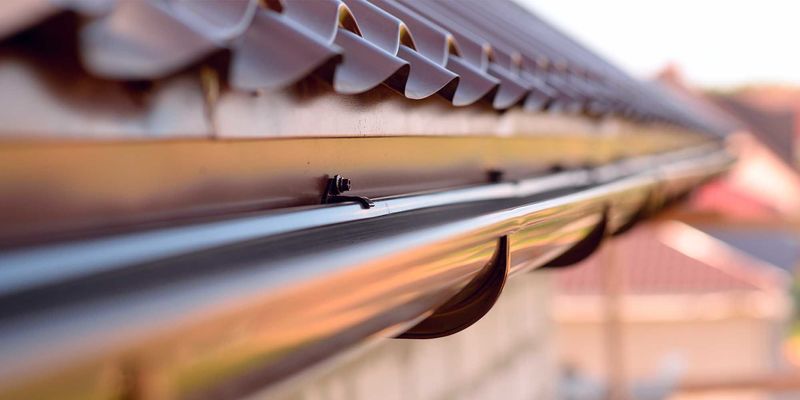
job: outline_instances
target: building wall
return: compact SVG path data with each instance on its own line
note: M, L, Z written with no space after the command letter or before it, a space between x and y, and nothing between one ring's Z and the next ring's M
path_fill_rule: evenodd
M512 278L494 308L482 319L464 331L445 338L426 340L385 339L372 346L345 359L341 359L311 377L295 382L273 397L282 400L371 400L506 399L555 399L557 368L552 326L549 316L551 293L549 275L543 272L535 272Z
M764 374L774 370L777 366L776 353L780 348L779 341L783 327L782 322L771 318L741 315L721 318L701 319L697 318L673 319L626 320L621 326L623 362L626 378L636 380L655 378L669 369L679 368L681 378L692 380L717 379ZM604 326L602 321L560 320L557 329L560 361L596 378L604 379L606 367L605 356Z

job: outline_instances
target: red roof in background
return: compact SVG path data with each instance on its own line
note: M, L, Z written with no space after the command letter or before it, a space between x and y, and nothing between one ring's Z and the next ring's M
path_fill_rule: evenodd
M741 169L732 171L730 176L698 189L690 202L684 206L688 210L721 215L728 219L752 221L760 220L773 222L786 217L795 208L792 204L796 194L797 179L787 179L781 163L785 164L796 177L795 137L800 131L800 88L773 86L755 86L729 93L705 93L686 84L679 69L671 64L658 75L657 82L696 107L705 110L705 114L713 116L730 127L731 131L747 131L754 140L739 141L735 143L749 146L739 153ZM759 161L759 174L769 174L763 185L753 184L758 181L742 171L754 171L748 161ZM770 193L768 198L764 188L771 186L768 182L793 189L782 193ZM763 157L762 148L769 153L769 157ZM764 160L774 157L775 163L770 160L765 165Z
M794 146L796 110L780 108L765 108L737 98L733 96L714 96L710 98L722 109L728 112L743 123L753 135L783 161L794 168L795 162Z
M623 275L623 289L625 293L645 294L708 293L732 291L759 291L777 283L774 270L745 255L738 254L734 257L726 257L717 249L703 248L704 251L711 250L711 255L718 254L720 262L713 265L705 261L706 254L688 254L661 240L665 234L658 224L649 224L638 228L624 236L617 238L613 245L613 254L609 257L604 257L602 250L584 262L558 273L556 279L559 292L569 294L598 294L604 292L603 275L607 273L604 263L608 259L618 263ZM689 235L677 239L700 244L698 240L690 235L704 235L712 241L716 240L693 228L673 221L678 229L670 229L669 235L683 235L679 230L686 229ZM717 242L721 246L726 246L723 242Z
M736 189L724 181L718 180L707 184L695 191L690 202L686 203L683 207L687 210L699 212L711 212L723 215L729 218L740 220L773 220L780 217L780 212L774 208L747 193Z
M674 65L669 65L657 75L656 81L688 104L692 104L696 108L704 110L704 114L714 117L732 130L746 129L787 164L794 166L795 162L794 147L794 140L800 133L800 88L772 86L753 86L731 93L705 93L700 89L689 86L684 79L679 68Z
M739 100L764 109L776 111L794 111L795 115L800 115L800 88L791 86L771 85L760 85L758 86L750 86L736 92L732 96ZM794 131L796 137L800 135L800 118L795 118Z

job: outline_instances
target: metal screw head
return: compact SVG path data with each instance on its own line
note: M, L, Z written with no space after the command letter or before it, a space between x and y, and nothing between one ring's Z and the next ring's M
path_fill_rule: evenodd
M333 184L331 188L331 194L335 194L334 195L346 192L346 191L350 190L350 179L344 178L343 179L341 175L337 175L333 177L332 182Z
M351 183L350 179L339 177L337 178L340 178L336 180L336 190L340 193L346 192L350 190L351 188Z

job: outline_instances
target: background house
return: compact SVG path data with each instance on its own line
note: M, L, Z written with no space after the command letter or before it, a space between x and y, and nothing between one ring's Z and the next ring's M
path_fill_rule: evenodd
M797 153L795 149L797 139L798 109L790 107L791 101L771 103L764 99L771 90L746 89L742 92L706 94L690 87L685 83L676 67L671 66L659 74L658 83L663 88L705 110L730 126L734 133L730 135L729 141L739 161L725 177L697 191L688 206L682 210L694 214L686 217L696 220L701 217L733 223L769 224L777 228L786 228L788 220L794 221L800 218L800 174L797 168ZM784 89L788 93L798 93L798 90Z
M676 207L664 218L637 228L585 262L557 274L553 316L558 325L559 357L564 369L566 391L574 390L575 398L595 398L585 388L619 385L636 399L648 395L658 398L712 381L720 387L733 386L736 380L752 382L751 389L712 393L713 398L767 398L772 376L790 376L780 383L790 388L797 386L795 361L798 347L790 336L793 312L791 292L800 255L800 174L797 167L798 90L789 88L751 87L727 93L705 93L686 84L675 66L663 70L654 84L709 114L731 129L730 144L739 161L723 178L696 190L685 204Z
M677 221L661 221L636 228L633 232L608 245L603 253L557 275L553 315L558 327L559 357L565 368L579 372L599 382L605 382L610 369L615 368L637 399L648 394L667 394L677 389L681 382L727 379L734 377L772 374L785 367L781 351L791 307L789 292L791 277L788 272L761 259L756 258L698 229ZM614 279L620 285L618 298L609 300L608 279ZM614 364L610 366L609 353L613 353ZM607 339L613 333L615 340Z

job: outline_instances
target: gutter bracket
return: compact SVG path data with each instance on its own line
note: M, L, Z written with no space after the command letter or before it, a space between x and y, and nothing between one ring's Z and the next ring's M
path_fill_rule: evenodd
M510 271L510 245L508 236L504 236L499 239L496 251L488 263L486 271L469 283L456 295L434 311L431 315L398 337L405 339L427 339L443 337L457 333L469 327L483 317L494 306L502 291Z
M582 239L565 252L554 259L546 263L542 268L552 269L570 266L580 262L592 255L599 247L606 235L608 216L608 210L604 211L600 222Z
M334 177L328 179L321 201L322 204L330 204L355 201L360 204L362 208L367 209L371 208L375 206L374 202L369 198L362 196L356 196L342 195L341 193L351 190L351 183L350 179L345 178L340 175L335 175Z
M611 236L618 236L624 234L630 230L640 222L648 217L654 212L650 209L650 205L653 201L654 196L652 192L648 193L648 194L640 208L636 211L626 223L616 229L615 231L611 232Z

